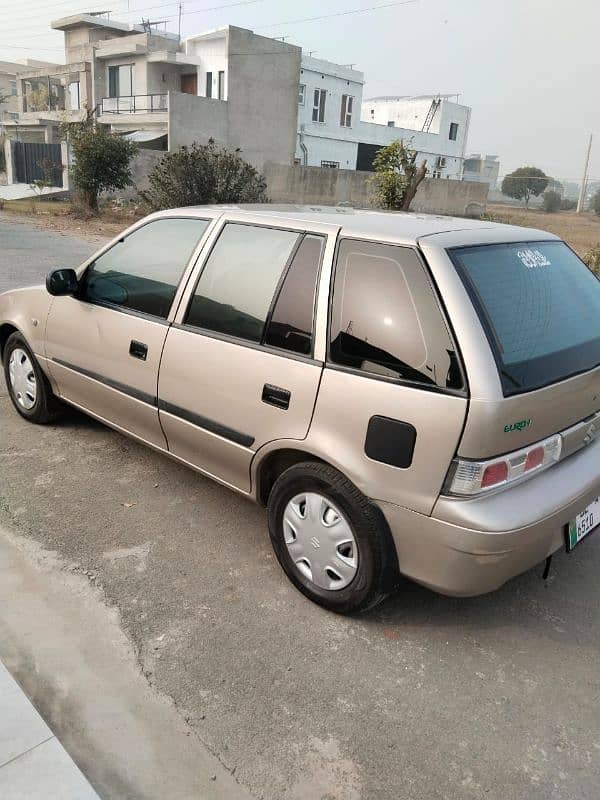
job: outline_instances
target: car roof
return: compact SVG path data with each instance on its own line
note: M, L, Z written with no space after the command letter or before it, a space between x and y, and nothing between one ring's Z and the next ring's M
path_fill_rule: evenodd
M235 212L236 218L247 216L254 221L260 218L269 219L283 223L287 220L304 221L309 225L313 223L330 224L340 227L342 236L373 239L416 245L421 239L451 233L453 242L465 238L465 243L499 241L520 241L559 238L545 231L467 218L430 214L359 209L342 206L260 204L219 205L196 206L169 210L170 214L177 213L196 215L207 209L219 213ZM439 243L446 238L442 236Z

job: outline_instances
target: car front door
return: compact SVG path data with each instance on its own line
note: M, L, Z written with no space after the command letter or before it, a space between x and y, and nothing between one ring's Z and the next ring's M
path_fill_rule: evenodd
M169 316L184 275L189 274L189 263L209 225L209 220L183 216L155 218L137 227L96 258L81 275L76 296L56 297L52 304L46 326L46 355L51 373L61 397L107 422L152 444L164 448L166 444L158 419L157 400L158 367L169 324Z
M314 309L321 265L331 260L338 228L334 226L293 224L265 221L264 215L254 223L230 214L221 224L206 247L208 254L197 278L191 280L166 341L159 377L159 409L161 423L171 452L204 472L242 491L250 491L250 463L256 451L270 440L303 439L308 432L323 366L313 355Z

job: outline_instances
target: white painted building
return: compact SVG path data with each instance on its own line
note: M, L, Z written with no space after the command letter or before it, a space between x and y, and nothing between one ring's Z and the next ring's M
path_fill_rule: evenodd
M431 176L461 178L469 126L470 108L452 101L446 96L425 96L416 98L384 97L363 100L364 73L350 67L311 57L303 54L299 82L298 139L295 160L302 165L370 170L377 150L397 139L402 139L418 152L418 163L426 159Z
M304 55L301 61L298 104L298 143L296 153L296 160L303 165L356 169L359 136L358 132L361 126L360 112L364 78L363 73L354 69Z
M472 154L465 158L463 173L463 179L478 182L488 182L491 190L495 190L497 187L500 165L497 155L481 154Z
M463 171L463 165L467 143L471 109L450 99L455 95L426 95L415 97L386 96L367 99L362 103L363 131L367 139L375 135L375 125L385 143L400 138L410 143L412 148L418 151L418 163L426 159L432 176L460 179ZM387 138L379 132L386 128Z

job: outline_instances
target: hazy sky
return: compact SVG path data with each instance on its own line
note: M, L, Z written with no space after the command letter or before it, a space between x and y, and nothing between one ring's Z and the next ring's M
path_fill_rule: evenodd
M387 4L389 0L263 0L241 3L234 0L183 0L182 32L184 36L229 23L247 27L267 36L283 36L319 57L346 64L353 63L366 74L365 97L384 94L460 93L460 100L473 108L468 151L493 153L500 156L502 174L522 164L533 164L562 179L579 179L588 135L592 131L598 135L591 165L591 176L600 180L600 109L598 84L600 76L600 0L418 0L402 5L315 21L296 22L304 18ZM48 20L85 10L111 10L117 19L139 23L141 16L169 20L170 30L177 30L177 3L157 0L53 0L18 3L13 0L0 0L0 59L15 60L27 57L61 61L62 34L49 31Z

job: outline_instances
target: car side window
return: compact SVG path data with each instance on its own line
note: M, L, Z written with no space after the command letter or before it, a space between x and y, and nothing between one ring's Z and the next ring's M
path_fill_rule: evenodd
M434 293L419 257L413 248L347 239L341 241L337 259L331 317L330 342L330 358L332 362L375 375L445 388L461 389L462 381L457 355Z
M265 335L265 344L303 355L310 355L312 351L313 327L316 286L325 243L325 237L306 233L296 250L273 309Z
M301 236L298 232L273 228L234 223L226 223L202 271L186 315L185 324L203 329L260 343L270 308L281 278Z
M113 305L141 312L164 319L168 316L180 279L198 242L209 224L208 220L192 218L161 218L145 224L124 238L103 254L86 270L78 298L91 302Z

